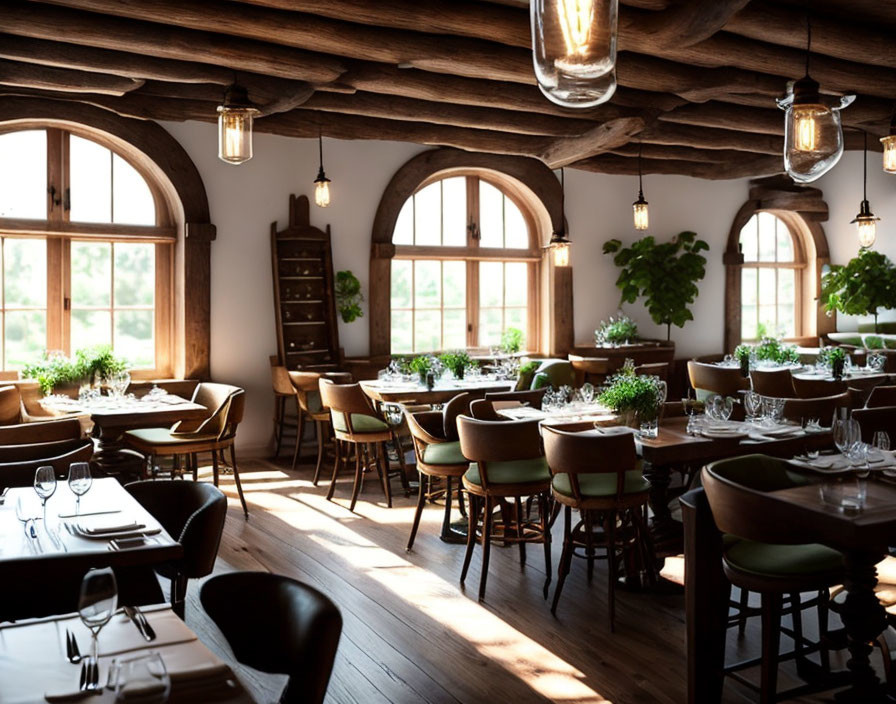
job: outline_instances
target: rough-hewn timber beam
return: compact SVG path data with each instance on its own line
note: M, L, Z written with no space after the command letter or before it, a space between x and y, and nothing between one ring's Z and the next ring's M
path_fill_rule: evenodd
M73 44L140 53L155 57L193 61L286 78L314 82L327 82L337 79L344 71L343 65L335 58L287 47L235 37L191 31L159 24L141 22L37 4L11 1L0 4L0 27L7 33L41 39L60 40ZM208 20L214 24L213 14Z
M642 131L640 136L644 141L656 144L685 146L703 149L727 149L750 152L758 154L783 154L783 139L772 135L756 134L723 129L714 129L668 123L658 123Z
M642 172L646 174L659 174L682 175L714 180L721 180L741 178L779 173L782 169L782 162L780 158L766 156L726 163L703 163L668 160L642 160ZM636 175L638 171L638 159L604 154L574 163L572 167L590 171L618 175Z
M95 93L109 95L122 95L141 86L143 81L121 76L36 65L14 61L0 60L0 84L8 86L79 93Z
M721 29L730 19L736 13L748 4L751 0L683 0L660 12L640 12L629 10L620 10L620 33L628 36L639 37L642 47L646 42L651 46L671 47L692 45L709 38Z
M588 132L577 137L556 139L545 151L538 154L538 158L553 169L559 168L588 157L605 152L612 148L623 145L644 128L644 120L637 117L628 117L615 119L593 128Z
M643 153L643 158L654 160L658 159L713 163L731 163L741 160L751 160L757 155L747 152L728 150L705 150L688 147L648 144L638 144L634 142L609 150L608 153L627 157L638 157L639 147Z

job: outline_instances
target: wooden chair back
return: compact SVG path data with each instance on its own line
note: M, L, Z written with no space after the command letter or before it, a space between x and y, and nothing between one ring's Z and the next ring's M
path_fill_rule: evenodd
M547 386L539 389L501 392L490 392L485 394L485 400L490 401L518 401L523 404L526 404L533 408L541 409L543 398L548 389Z
M418 441L424 445L436 444L447 441L442 434L444 421L442 411L431 411L405 412L404 417L407 423L408 428L416 447Z
M491 401L483 399L476 399L471 402L470 407L470 416L478 420L491 421L501 421L502 419L496 412Z
M459 439L457 428L457 417L461 415L469 415L472 398L471 393L465 392L454 397L447 402L443 409L443 426L442 431L446 440L455 441Z
M572 491L575 501L581 504L584 500L580 487L579 474L616 474L616 497L619 501L624 494L625 473L635 468L637 463L637 456L633 433L627 431L617 432L606 432L601 434L568 432L552 427L544 427L542 431L545 455L552 475L568 474Z
M295 395L295 389L290 379L290 374L285 366L273 363L277 358L271 357L272 363L271 368L272 384L274 393L278 396L291 396Z
M543 457L542 447L538 421L485 421L462 415L457 418L461 452L465 458L477 463L482 487L488 492L488 465L492 462L519 461Z
M896 406L886 406L873 408L857 409L853 411L852 416L859 424L861 431L862 441L868 443L872 442L875 432L880 431L887 432L892 442L896 441Z
M873 408L889 406L896 406L896 385L881 385L873 388L865 404L865 408Z
M784 419L800 422L803 418L807 421L811 419L818 419L823 427L829 427L837 409L850 407L850 395L847 391L836 395L810 399L794 398L785 400L783 415Z
M48 465L53 466L58 480L67 476L70 465L75 462L87 462L92 457L94 448L92 440L85 438L72 445L72 449L59 455L0 463L0 488L13 487L27 487L33 484L35 471L39 467Z
M743 377L739 368L729 367L721 367L714 365L690 360L687 364L689 380L693 389L737 398L739 391L749 389L749 380Z
M214 435L221 439L226 432L227 414L231 397L237 392L242 392L240 388L232 385L210 382L201 382L196 388L193 395L193 402L205 406L211 414L199 422L193 421L181 421L172 426L170 433L180 436L197 435Z
M77 418L63 418L55 420L33 422L0 427L0 446L9 445L21 445L59 441L63 440L78 439L82 437L82 428L80 422Z
M655 363L648 363L635 366L634 370L637 375L652 376L658 377L664 381L668 380L670 366L668 362L657 362Z
M343 417L345 425L349 433L354 433L351 415L356 414L380 418L372 403L363 391L359 383L345 384L338 384L327 378L320 378L319 383L319 389L322 405L330 410L331 415L339 414Z
M585 357L577 355L569 354L568 359L572 366L576 376L576 381L578 385L588 382L596 385L602 383L607 375L612 371L610 359L602 357Z
M22 418L22 413L21 396L16 386L11 385L0 387L0 425L9 425L21 423Z
M840 394L847 390L847 382L841 381L828 380L821 378L801 378L796 376L792 376L791 381L796 398L817 398Z
M796 398L793 381L793 374L789 368L781 369L755 369L750 371L750 379L753 391L763 396L775 398Z
M298 396L299 406L307 413L319 413L327 410L327 406L321 400L319 388L321 379L327 379L336 384L349 384L353 381L351 374L344 372L327 372L301 371L289 371L288 375L290 382Z
M243 419L245 410L245 390L237 388L232 394L228 400L221 431L219 435L219 441L224 440L229 440L235 438L237 428Z
M47 442L12 445L0 445L0 463L14 463L64 455L74 450L82 448L86 440L82 438L74 438Z
M818 538L811 525L802 526L793 524L774 514L782 504L765 500L766 493L803 484L807 481L799 475L788 471L786 461L764 455L753 454L717 461L706 466L701 474L704 489L716 524L721 531L744 539L773 544L797 544L810 543Z

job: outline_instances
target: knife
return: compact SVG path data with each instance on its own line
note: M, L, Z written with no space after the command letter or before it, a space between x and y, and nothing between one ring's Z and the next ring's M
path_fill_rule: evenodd
M136 607L124 606L123 610L125 614L134 624L145 640L150 641L156 639L156 633L142 612Z

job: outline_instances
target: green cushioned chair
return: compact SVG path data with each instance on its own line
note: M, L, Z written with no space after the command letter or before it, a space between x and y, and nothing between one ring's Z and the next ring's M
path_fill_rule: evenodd
M564 385L572 387L576 386L575 373L571 363L566 360L546 360L537 370L531 386L531 388L536 389L549 385L556 389Z
M491 421L459 416L458 425L462 454L472 462L461 479L470 499L467 545L460 581L464 585L476 539L479 516L482 515L482 567L479 589L479 601L485 597L494 507L512 504L512 509L501 509L504 520L501 541L519 544L521 563L526 564L526 542L542 543L544 548L546 580L543 589L546 598L551 577L550 540L550 473L543 456L538 421ZM530 520L522 505L522 497L537 497L539 509L538 520Z
M287 374L296 394L299 410L297 437L292 466L295 470L300 454L305 432L305 423L314 423L317 445L317 458L312 483L317 486L323 464L326 446L331 437L331 418L329 410L323 404L319 388L321 377L338 384L351 383L351 375L344 372L289 371Z
M448 441L440 443L427 445L424 450L423 459L426 464L433 465L445 465L468 464L461 451L459 441Z
M351 420L352 432L357 433L375 433L388 431L390 426L384 421L370 415L350 413ZM343 432L349 432L344 415L341 413L331 413L331 417L334 429Z
M543 427L543 436L546 458L552 474L552 497L564 507L564 545L558 569L558 578L551 610L555 613L576 547L584 549L588 560L589 582L592 575L596 548L604 548L608 562L608 622L611 632L615 627L615 587L617 579L619 558L627 555L644 566L651 583L655 580L655 559L646 523L646 513L650 484L643 476L638 465L634 436L629 429L607 429L602 432L567 432L553 427ZM580 521L572 527L572 509L579 511ZM602 524L603 532L598 541L594 527Z
M800 592L819 591L817 602L820 636L818 648L824 665L828 662L826 646L828 588L842 582L844 576L843 557L839 552L813 542L812 527L788 520L786 515L770 513L777 505L764 500L764 494L807 484L808 480L783 460L762 455L747 455L713 462L703 470L703 484L716 525L728 536L724 546L723 568L729 581L743 590L758 592L761 597L762 632L761 701L775 701L777 696L777 666L782 609L785 595L789 595L794 627L795 650L798 663L805 662L805 643L801 631L801 611L806 607L800 600Z

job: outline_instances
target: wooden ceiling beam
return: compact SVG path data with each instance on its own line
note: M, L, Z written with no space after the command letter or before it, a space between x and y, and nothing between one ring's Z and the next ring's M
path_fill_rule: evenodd
M592 129L588 132L580 136L568 138L558 138L545 150L537 155L539 159L553 169L563 167L585 158L608 151L613 148L627 143L635 135L642 131L645 123L643 119L636 117L626 117L609 121Z
M781 155L783 151L783 137L724 129L715 129L688 125L659 122L641 132L642 141L660 145L684 146L702 149L720 149L750 152L756 154Z
M681 175L713 180L723 180L775 174L782 170L782 159L768 156L754 156L749 159L720 164L714 163L666 160L642 160L641 167L642 173L649 174ZM636 158L624 157L611 154L603 154L572 164L573 168L614 175L638 175L638 162Z
M292 48L240 38L191 31L179 28L30 3L0 2L0 26L6 33L35 38L53 40L99 48L133 52L160 58L185 60L285 78L313 82L335 81L344 71L344 66L338 59ZM214 23L213 12L209 23Z
M627 9L620 10L620 33L625 32L626 36L633 35L640 37L640 45L645 44L645 37L651 46L673 47L694 45L709 38L721 30L732 17L748 4L751 0L687 0L674 4L662 12L646 12Z
M78 93L94 93L119 96L140 87L144 81L121 76L44 66L0 59L0 84L8 86Z
M867 24L854 24L825 16L813 11L812 16L812 54L821 54L849 61L856 61L857 50L861 49L862 62L873 65L896 68L896 47L891 28ZM762 0L752 0L749 5L733 16L725 26L725 31L755 40L803 50L806 45L806 14L804 10Z
M640 144L633 142L611 149L606 153L635 158L639 155L639 146L644 159L686 161L712 163L730 163L740 160L752 160L756 155L749 152L730 150L710 150L687 147L650 144Z

